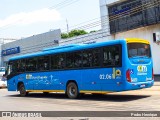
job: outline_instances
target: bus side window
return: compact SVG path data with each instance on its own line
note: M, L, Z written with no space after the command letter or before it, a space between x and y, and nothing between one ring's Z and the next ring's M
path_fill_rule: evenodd
M64 69L65 67L65 56L66 55L63 54L59 55L59 58L58 61L59 59L58 64L59 69Z
M38 65L37 69L38 71L49 70L49 56L44 56L42 57L38 57Z
M119 46L115 46L114 55L115 65L120 65L120 53L121 51Z
M64 69L65 67L65 55L63 54L59 54L61 55L52 55L51 58L51 69Z
M100 66L100 49L96 49L92 51L92 63L93 67L97 67Z
M92 67L92 54L91 50L87 50L83 51L83 67Z
M103 51L103 65L105 66L109 65L109 52L107 48L104 48Z
M51 69L58 69L58 63L59 59L58 55L52 55L51 58Z
M26 60L26 71L36 71L37 65L37 58L30 58Z
M67 53L66 56L66 68L74 68L74 53Z
M104 67L107 66L105 67L114 66L119 66L120 64L120 53L121 51L119 46L108 46L110 47L105 47L103 50L103 65Z
M75 69L82 67L82 55L80 51L77 52L69 53L66 54L66 68L77 68Z
M25 70L25 60L18 60L17 63L17 72L24 72Z
M74 66L75 68L79 68L82 67L82 54L81 53L83 52L78 51L80 52L75 52L74 57L75 62L74 60Z

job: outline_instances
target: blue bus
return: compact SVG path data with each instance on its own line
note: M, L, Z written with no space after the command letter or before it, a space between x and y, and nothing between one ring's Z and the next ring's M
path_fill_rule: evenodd
M154 83L153 70L153 65L150 45L149 41L143 39L129 38L127 39L117 40L113 40L99 43L87 44L75 44L66 46L62 46L51 48L46 48L40 52L29 54L13 57L9 59L7 71L7 85L8 91L19 91L21 96L26 96L30 92L38 92L47 93L54 92L58 93L60 92L65 93L68 97L73 99L78 97L79 95L87 93L98 94L105 94L111 92L117 92L121 91L134 90L151 87Z

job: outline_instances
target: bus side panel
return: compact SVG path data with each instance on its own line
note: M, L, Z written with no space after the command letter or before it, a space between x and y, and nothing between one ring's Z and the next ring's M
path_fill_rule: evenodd
M76 83L79 90L80 90L81 79L82 75L81 70L68 70L66 71L61 71L59 72L59 76L58 76L61 81L63 85L62 89L65 90L67 89L67 83L72 82L72 81Z
M123 81L123 70L120 66L120 68L106 68L102 69L99 77L101 83L102 89L102 91L109 91L113 92L118 91L122 91L124 89L125 85L125 83Z
M81 84L80 89L84 91L101 91L101 80L99 78L100 72L101 74L101 69L95 69L97 68L93 69L87 69L81 70L82 72L82 80Z
M27 90L58 90L62 89L62 86L64 86L62 82L61 83L61 79L59 79L59 72L39 72L37 73L28 73L26 74Z
M122 46L121 55L120 59L121 57L121 66L119 67L104 68L101 72L102 72L101 74L106 76L105 78L107 79L102 79L104 77L101 77L102 88L102 91L112 91L114 92L121 91L125 90L126 84L126 71L125 73L127 66L126 60L127 50L126 43L125 41L121 41L120 45L121 44Z
M48 78L48 80L46 84L44 85L46 85L45 90L65 90L65 84L63 74L65 73L60 73L63 71L56 71L54 72L50 72L47 74Z
M26 78L27 86L26 85L27 90L66 90L66 85L69 80L75 81L79 86L78 87L80 86L81 78L81 71L75 70L69 70L67 71L57 71L47 72L31 73L26 74ZM32 86L34 87L31 87Z
M82 90L84 90L99 91L106 92L121 91L125 89L125 71L124 73L125 68L125 64L126 47L123 46L126 46L126 42L124 41L120 44L122 44L122 50L123 52L121 57L123 62L122 67L107 67L103 66L103 68L87 69L82 71Z
M9 80L7 80L7 87L8 91L16 91L17 90L17 86L16 82L17 80L17 76L14 77Z

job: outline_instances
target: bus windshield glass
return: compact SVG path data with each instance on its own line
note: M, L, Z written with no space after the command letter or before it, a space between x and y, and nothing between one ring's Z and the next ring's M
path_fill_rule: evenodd
M8 64L7 71L6 75L10 75L12 72L12 64Z
M150 46L149 44L141 43L129 43L127 44L128 48L128 54L129 58L142 56L143 58L143 56L151 58L149 57L151 57L151 53Z

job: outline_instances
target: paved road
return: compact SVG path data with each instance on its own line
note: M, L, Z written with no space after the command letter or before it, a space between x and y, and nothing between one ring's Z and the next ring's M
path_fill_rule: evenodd
M88 94L89 95L85 95L81 98L75 100L66 98L65 95L52 93L45 95L41 93L30 93L28 97L20 97L18 92L8 92L7 89L0 89L0 111L156 111L160 110L160 85L156 85L151 88L141 90L122 92L117 93L113 93L106 95L101 95L95 96ZM53 119L63 120L71 120L71 118L61 118L58 117ZM82 120L84 119L88 120L92 119L96 120L97 118L82 118ZM74 120L78 120L81 118L72 118ZM98 118L99 119L107 119L105 118ZM140 118L145 120L147 119L145 118ZM34 118L39 120L41 120L38 118ZM48 119L52 119L53 118L46 118ZM120 118L123 119L127 119L125 118ZM108 119L112 119L114 118L110 118ZM159 118L155 118L153 119L157 119Z

